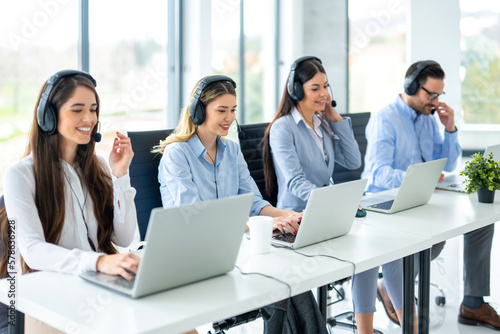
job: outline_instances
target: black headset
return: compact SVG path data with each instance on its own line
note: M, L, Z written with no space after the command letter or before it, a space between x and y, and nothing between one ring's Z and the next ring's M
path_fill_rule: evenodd
M287 86L287 90L291 98L296 102L301 101L304 97L304 93L303 88L301 83L295 81L295 71L297 66L302 62L313 59L317 61L322 65L322 61L318 58L314 56L305 56L299 58L294 61L290 68L290 72ZM331 90L331 86L329 85L332 102L332 107L336 107L336 102L333 98L333 94Z
M437 65L440 66L436 61L428 60L424 61L421 61L417 66L416 70L407 77L405 78L404 85L404 90L407 95L415 95L419 87L419 84L417 79L419 75L423 70L429 66L433 65Z
M89 74L85 72L74 70L63 70L56 73L49 78L47 82L47 86L41 96L40 101L37 108L37 122L42 131L48 135L54 134L57 128L57 110L55 110L53 105L49 102L49 98L52 91L55 86L61 78L68 76L77 75L81 75L87 77L96 87L97 85L95 79Z
M206 113L205 109L203 105L199 100L204 89L210 84L214 82L223 81L227 81L232 84L233 87L236 88L236 84L234 80L227 76L221 75L211 75L213 76L208 76L200 81L197 86L196 91L193 98L189 104L188 110L191 120L197 125L201 125L205 121L206 117Z

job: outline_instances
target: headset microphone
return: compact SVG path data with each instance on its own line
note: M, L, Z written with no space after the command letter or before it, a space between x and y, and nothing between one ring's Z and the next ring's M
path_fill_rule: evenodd
M99 121L97 125L98 127L97 133L96 133L93 138L96 143L97 141L97 143L101 141L102 137L101 133L100 132L100 123Z
M331 104L331 106L335 108L337 105L336 101L333 98L333 94L332 89L329 83L328 86L330 91L330 95L332 99Z
M236 118L235 120L236 124L233 127L233 131L237 132L238 133L238 137L240 140L245 139L245 134L241 129L237 120Z

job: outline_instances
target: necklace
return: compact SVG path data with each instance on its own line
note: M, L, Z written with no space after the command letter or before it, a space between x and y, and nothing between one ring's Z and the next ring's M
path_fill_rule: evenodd
M316 131L315 127L313 122L309 122L305 117L301 110L298 108L298 104L297 106L297 109L301 115L304 121L312 130L317 137L321 140L323 139ZM313 120L314 118L314 114L313 114L312 118Z
M317 132L315 126L314 127L314 123L311 122L311 123L308 121L303 117L303 118L307 125L308 124L316 136L321 140L323 139ZM313 116L314 118L314 115Z
M63 169L63 173L66 180L69 185L72 192L75 198L76 199L82 215L82 218L84 222L86 229L87 235L87 239L92 250L95 252L97 251L95 245L89 235L88 225L87 224L84 213L84 210L87 199L87 193L85 193L85 196L83 206L80 202L71 184L69 179L64 170Z
M216 198L218 199L218 192L217 175L216 165L215 158L214 160L208 151L207 149L206 152L208 156L212 162L214 167L214 178L216 194Z
M215 159L213 159L209 152L208 153L208 149L207 152L206 152L213 164L215 165Z

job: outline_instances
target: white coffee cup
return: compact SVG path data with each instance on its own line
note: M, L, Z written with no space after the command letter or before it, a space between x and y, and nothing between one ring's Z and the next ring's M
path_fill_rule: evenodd
M253 253L262 254L269 253L270 249L273 226L273 218L266 216L254 216L249 218L248 224L250 231L250 236L251 248Z

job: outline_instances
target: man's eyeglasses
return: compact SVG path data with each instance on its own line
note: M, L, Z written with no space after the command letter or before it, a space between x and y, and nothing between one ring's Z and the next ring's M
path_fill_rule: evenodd
M441 95L443 95L445 94L444 90L441 94L432 92L429 91L421 85L419 85L420 88L424 90L424 91L428 93L429 96L428 97L429 100L433 100L437 98Z

